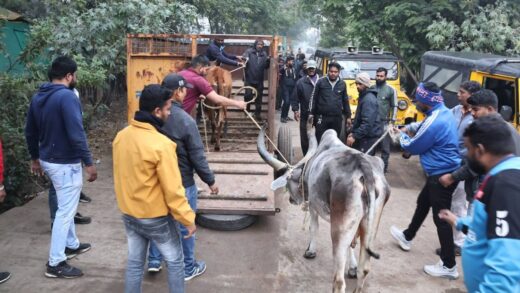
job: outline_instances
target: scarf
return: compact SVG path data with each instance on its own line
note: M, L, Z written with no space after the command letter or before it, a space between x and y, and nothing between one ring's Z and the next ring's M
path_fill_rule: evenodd
M163 124L164 126L164 121L148 112L140 111L136 111L134 118L137 121L150 124L156 128L156 130L170 139L173 140L173 138L166 132L162 129Z

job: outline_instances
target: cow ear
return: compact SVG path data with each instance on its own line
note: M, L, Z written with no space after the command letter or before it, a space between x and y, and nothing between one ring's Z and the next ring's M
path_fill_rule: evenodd
M271 189L274 191L278 189L286 186L287 184L287 179L288 175L286 174L283 175L275 180L271 183Z

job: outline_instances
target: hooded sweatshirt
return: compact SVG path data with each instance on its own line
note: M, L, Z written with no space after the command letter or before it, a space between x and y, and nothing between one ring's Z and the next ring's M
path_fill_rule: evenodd
M40 159L47 162L59 164L71 164L83 162L87 166L92 165L92 157L87 144L86 135L83 127L81 106L79 100L72 90L61 84L47 83L42 85L37 93L33 96L28 113L25 131L26 139L32 160Z

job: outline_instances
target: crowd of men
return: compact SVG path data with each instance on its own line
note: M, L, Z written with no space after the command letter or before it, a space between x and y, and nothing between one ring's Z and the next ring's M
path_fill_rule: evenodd
M391 234L403 251L409 251L422 224L431 208L440 244L438 263L424 266L424 272L435 277L459 278L455 257L461 254L466 286L470 292L519 292L520 284L520 184L516 179L520 174L520 137L515 129L497 113L498 99L495 93L474 82L462 83L458 94L460 105L449 110L445 105L441 90L434 82L424 82L417 87L414 101L416 108L426 116L425 120L400 129L400 147L411 155L418 155L427 179L418 196L416 208L408 227L403 230L392 225ZM247 104L218 95L204 77L212 61L246 67L246 83L263 93L263 73L269 61L260 40L240 57L224 54L221 40L215 40L206 54L193 57L189 68L165 77L161 84L150 84L142 90L138 110L128 126L119 132L113 142L113 173L117 203L122 215L128 242L128 259L125 277L125 292L141 292L141 284L147 258L149 272L160 272L163 263L167 264L169 291L184 292L184 282L205 273L206 263L195 258L195 213L197 209L197 187L194 180L195 172L215 195L220 191L208 163L196 123L190 114L202 94L217 104L245 109ZM80 101L75 91L77 66L70 57L57 57L49 69L49 82L42 85L32 99L27 117L26 136L33 173L49 177L53 186L49 196L52 224L50 247L45 276L52 278L75 278L83 275L83 271L69 264L68 260L91 249L91 244L80 242L75 232L75 218L83 184L83 165L90 183L98 178L83 126ZM288 57L280 69L280 84L282 91L281 122L287 122L290 105L300 125L302 152L307 153L306 121L313 120L318 142L326 129L334 129L339 136L343 127L347 130L346 144L370 155L375 155L375 143L379 140L386 173L390 154L390 138L380 139L396 119L396 92L385 83L387 71L384 67L377 69L375 86L366 72L359 72L354 80L360 97L353 122L346 85L339 75L342 66L334 62L329 63L326 76L319 76L315 60L305 61L305 55L299 54L296 59ZM2 151L0 143L0 203L4 198ZM0 283L9 279L10 273L0 273Z

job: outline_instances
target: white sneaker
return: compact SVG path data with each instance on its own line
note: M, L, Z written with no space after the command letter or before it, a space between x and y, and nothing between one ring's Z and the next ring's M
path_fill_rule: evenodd
M424 272L430 276L446 278L454 280L459 278L459 274L455 265L453 268L447 268L443 263L441 259L437 264L431 265L425 265L424 268Z
M399 245L401 249L405 251L409 251L411 248L411 246L412 242L407 240L406 239L404 235L402 230L398 229L396 226L392 226L390 230L391 234L394 238L396 240L397 240Z

